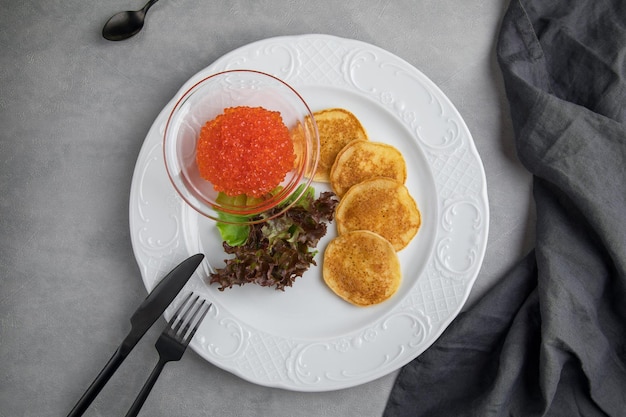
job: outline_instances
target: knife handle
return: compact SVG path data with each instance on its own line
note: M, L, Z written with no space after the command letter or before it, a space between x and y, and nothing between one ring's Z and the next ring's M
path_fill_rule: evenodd
M111 377L115 372L123 361L126 355L122 354L121 345L115 352L111 358L74 407L67 417L75 417L82 416L83 414Z

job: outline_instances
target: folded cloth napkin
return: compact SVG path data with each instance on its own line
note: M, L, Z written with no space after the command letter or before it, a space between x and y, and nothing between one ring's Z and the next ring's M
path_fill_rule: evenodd
M496 50L509 101L519 158L534 177L534 195L537 217L535 249L468 311L461 314L431 347L400 371L383 416L626 416L626 2L622 0L512 0L502 21Z

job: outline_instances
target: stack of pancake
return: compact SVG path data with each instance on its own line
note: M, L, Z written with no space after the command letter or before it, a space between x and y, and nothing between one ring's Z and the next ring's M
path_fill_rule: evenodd
M324 253L323 272L324 281L338 296L355 305L366 306L378 304L390 298L399 288L402 276L397 251L406 247L416 234L421 224L421 217L417 205L404 184L407 176L406 163L401 153L394 146L370 140L360 122L350 111L336 108L321 111L314 114L320 135L320 163L315 177L317 181L329 182L333 190L341 200L335 212L338 236L329 243Z

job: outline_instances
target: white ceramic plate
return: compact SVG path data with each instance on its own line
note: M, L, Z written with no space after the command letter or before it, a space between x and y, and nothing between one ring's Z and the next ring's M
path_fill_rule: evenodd
M377 47L357 41L322 35L271 38L242 47L226 55L190 79L160 114L147 135L136 165L130 196L130 228L133 247L146 288L151 291L164 274L189 255L202 252L208 257L186 286L213 302L214 307L206 318L190 346L206 360L247 380L258 384L300 391L322 391L346 388L370 381L396 370L416 357L431 345L456 316L465 302L480 269L487 241L489 218L485 174L471 136L462 118L448 99L426 76L403 60ZM322 253L329 239L336 235L334 223L319 245L318 263L284 292L248 285L221 292L205 283L212 266L220 267L225 257L214 222L200 216L178 197L167 177L162 156L162 137L166 119L178 97L194 83L210 74L234 68L256 69L278 76L299 91L313 111L334 107L347 108L361 120L371 140L389 143L401 150L408 164L407 186L422 212L423 225L410 245L399 253L404 279L396 295L380 305L364 308L352 306L333 294L324 284L321 274ZM327 185L314 183L318 192L327 189Z

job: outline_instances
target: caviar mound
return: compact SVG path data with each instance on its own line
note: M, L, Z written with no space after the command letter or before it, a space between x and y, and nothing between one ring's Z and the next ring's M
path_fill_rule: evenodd
M207 122L201 129L197 144L196 161L201 177L212 183L215 190L233 196L244 194L253 197L262 197L276 188L294 166L295 159L294 146L290 131L284 123L279 112L268 110L262 107L237 106L226 108L222 114Z

